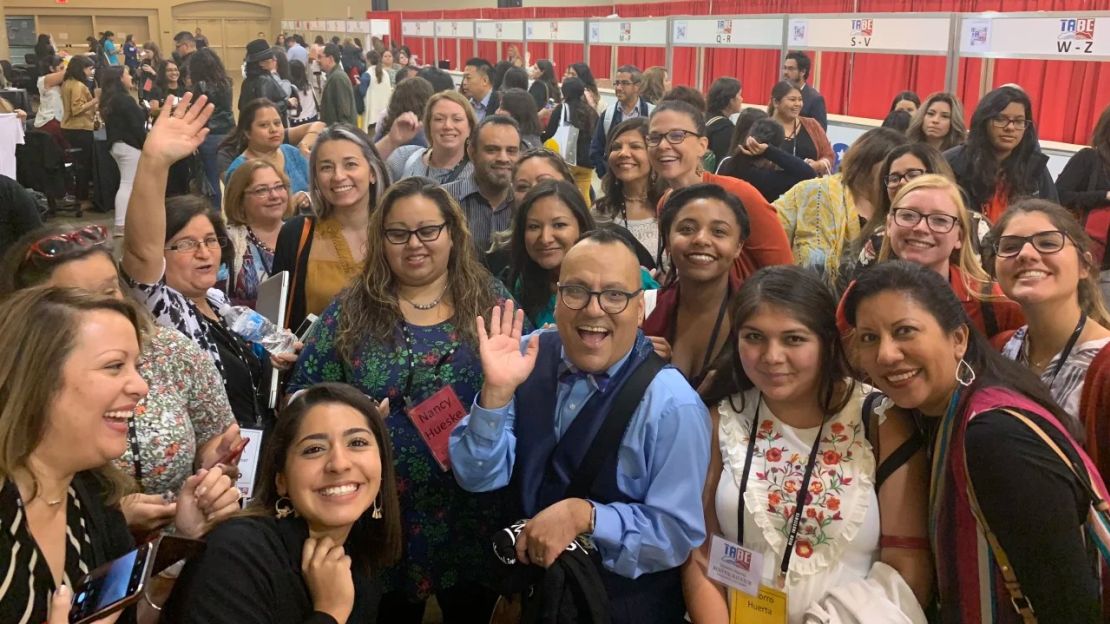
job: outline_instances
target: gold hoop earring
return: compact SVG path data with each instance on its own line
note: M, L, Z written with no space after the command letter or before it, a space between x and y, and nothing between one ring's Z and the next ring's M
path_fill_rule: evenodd
M295 514L295 510L291 501L288 497L282 496L274 503L275 514L278 519L283 519Z

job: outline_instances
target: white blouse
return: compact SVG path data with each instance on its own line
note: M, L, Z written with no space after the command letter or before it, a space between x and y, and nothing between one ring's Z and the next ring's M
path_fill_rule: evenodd
M38 78L37 84L40 96L40 101L38 110L35 117L34 126L40 128L48 123L52 120L62 121L64 117L64 108L60 86L46 87L45 82L45 76Z
M877 494L873 482L877 462L864 430L861 416L864 394L859 389L841 412L825 423L809 488L811 497L805 507L794 552L790 560L786 586L790 623L800 624L808 607L836 587L866 578L879 553L880 523ZM744 546L764 554L763 583L772 587L780 566L787 537L787 523L793 512L810 453L818 434L818 428L797 429L782 423L764 403L759 409L757 436L744 502ZM719 432L723 471L716 491L715 506L721 530L726 538L735 542L738 534L739 485L743 477L750 432L759 397L757 389L729 397L719 404Z

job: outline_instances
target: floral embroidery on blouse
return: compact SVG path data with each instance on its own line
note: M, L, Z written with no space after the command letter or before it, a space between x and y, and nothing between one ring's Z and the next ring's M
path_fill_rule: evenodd
M862 424L858 422L851 426L851 436L845 423L835 422L822 431L819 450L804 507L804 515L795 549L795 555L808 558L813 555L815 546L830 543L834 538L826 530L835 522L843 519L840 508L845 487L852 485L854 478L846 474L845 468L854 461L855 450L862 442ZM789 531L789 524L795 512L799 489L802 483L809 457L774 444L783 437L777 432L771 419L763 419L758 427L755 458L764 458L769 468L754 471L753 476L768 483L767 512L775 517L778 531L785 539ZM762 451L759 442L767 443Z
M818 452L805 503L790 570L791 576L807 576L818 573L834 564L860 531L871 503L875 458L865 433L861 417L863 394L858 390L840 413L829 418L821 430ZM785 443L784 425L763 405L760 411L751 471L744 499L747 511L760 529L763 539L780 557L784 550L790 522L793 518L811 447L793 448ZM720 448L723 459L738 487L743 474L750 432L758 398L756 390L720 402ZM732 403L745 406L743 410L734 410Z

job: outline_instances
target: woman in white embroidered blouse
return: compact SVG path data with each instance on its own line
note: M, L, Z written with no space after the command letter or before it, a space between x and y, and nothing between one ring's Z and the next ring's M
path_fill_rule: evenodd
M920 605L928 599L932 581L926 519L928 478L924 453L911 421L904 414L881 408L872 410L866 387L854 383L835 325L835 301L816 274L794 266L766 267L747 280L729 307L737 342L718 361L713 379L703 393L716 423L717 452L713 453L703 499L709 540L691 556L684 570L684 587L691 618L695 623L728 622L730 610L743 610L739 600L728 600L724 586L709 578L707 570L711 542L723 538L763 555L762 584L787 593L789 622L800 623L808 611L816 615L867 613L867 621L925 622ZM802 519L793 533L790 521L800 506Z

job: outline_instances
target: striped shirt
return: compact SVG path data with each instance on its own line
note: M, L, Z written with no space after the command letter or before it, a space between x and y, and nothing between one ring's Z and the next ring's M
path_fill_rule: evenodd
M6 554L0 558L0 622L7 624L39 624L47 619L49 602L55 588L52 572L37 546L27 522L26 512L17 487L9 478L0 489L0 551ZM93 566L93 551L89 533L86 529L85 515L80 498L71 484L67 496L65 568L62 581L72 588Z
M1110 338L1103 338L1078 344L1057 371L1060 353L1056 354L1045 368L1040 377L1059 406L1069 415L1078 420L1081 395L1086 374L1092 361L1102 348L1110 343ZM1023 326L1015 332L1002 349L1002 354L1009 359L1028 365L1026 337L1028 326Z
M503 202L495 209L481 194L474 176L468 176L442 186L449 194L457 199L467 219L467 223L480 257L484 257L487 250L489 250L493 233L510 229L513 212L513 194L509 192Z

